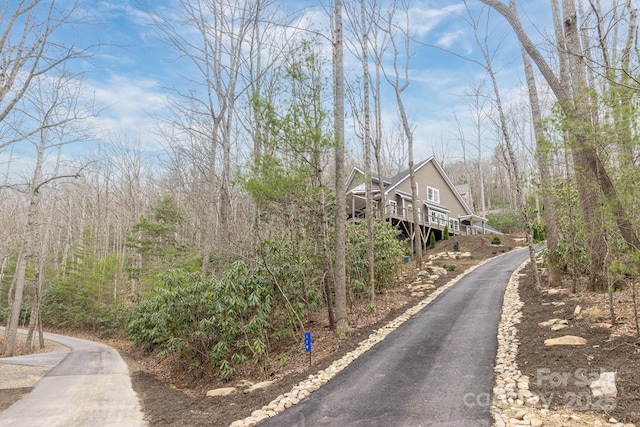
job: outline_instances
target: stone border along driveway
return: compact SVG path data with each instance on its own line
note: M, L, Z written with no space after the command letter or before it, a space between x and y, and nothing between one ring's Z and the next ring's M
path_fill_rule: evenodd
M516 359L519 343L516 326L520 321L522 314L520 310L524 304L520 299L518 291L519 277L525 276L519 272L530 262L526 260L513 273L505 291L502 316L499 324L498 335L498 347L494 371L496 375L495 385L493 391L494 397L491 406L491 411L494 418L496 427L519 426L577 426L602 427L606 426L625 427L634 427L634 424L623 424L612 418L607 419L595 412L552 411L540 403L540 397L533 394L529 389L530 378L518 370Z
M502 254L486 260L468 269L441 287L436 289L425 298L396 318L374 332L366 339L359 343L358 347L332 363L329 367L313 375L309 375L308 379L301 382L294 386L291 391L279 396L271 402L260 409L253 411L249 417L233 422L229 427L252 427L296 404L326 383L347 366L361 355L386 338L388 334L392 332L411 317L433 301L443 292L455 285L461 279L479 267L501 256Z

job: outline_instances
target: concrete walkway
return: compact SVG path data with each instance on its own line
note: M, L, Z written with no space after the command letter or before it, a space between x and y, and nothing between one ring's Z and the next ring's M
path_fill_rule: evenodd
M116 350L105 345L85 340L53 334L44 333L45 339L53 341L66 347L70 350L0 359L0 364L46 367L51 369L36 385L33 391L0 414L0 427L32 427L105 426L145 426L137 397L132 388L128 368Z

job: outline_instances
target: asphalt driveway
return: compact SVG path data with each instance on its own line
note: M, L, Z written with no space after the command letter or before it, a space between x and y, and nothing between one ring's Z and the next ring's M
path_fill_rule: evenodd
M439 426L465 427L490 426L493 421L489 407L494 378L493 367L497 349L497 329L500 318L505 287L512 273L529 255L525 249L508 253L476 269L389 335L386 339L356 360L325 385L301 402L261 425L268 426Z

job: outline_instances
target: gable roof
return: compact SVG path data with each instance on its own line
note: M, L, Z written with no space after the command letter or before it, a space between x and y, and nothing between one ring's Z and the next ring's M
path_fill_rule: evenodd
M467 215L474 216L473 212L467 203L442 167L437 161L434 155L414 166L414 171L417 172L431 162L440 175L467 214ZM408 168L400 172L390 178L383 178L384 190L385 195L396 189L396 188L410 177ZM357 174L364 176L365 172L360 168L354 167L347 179L347 187L351 183ZM364 193L365 189L364 183L351 188L348 192L354 194L359 194ZM406 192L398 191L401 197L404 196L410 198L412 194L407 194ZM437 209L449 211L445 206L433 205ZM374 176L371 180L375 183L379 182L378 176ZM374 193L379 193L378 188L372 188Z
M366 175L365 171L358 167L354 167L351 172L347 178L346 183L347 188L357 174L360 174L364 176ZM364 184L361 184L348 191L353 192L364 192ZM372 182L377 185L380 181L378 175L372 175ZM385 188L392 183L387 179L383 178L382 181ZM379 191L377 188L373 191Z
M434 156L432 156L414 166L414 173L418 172L422 167L431 162L442 177L450 190L452 192L468 214L472 214L472 210L468 205L448 176L437 161ZM390 179L392 183L384 192L387 194L396 187L410 177L409 169L406 169Z
M408 167L407 169L397 174L391 178L389 180L391 184L385 192L388 193L389 191L397 186L410 177L410 172ZM427 159L420 162L416 165L414 165L414 173L416 172L431 160L435 160L434 156L432 156Z

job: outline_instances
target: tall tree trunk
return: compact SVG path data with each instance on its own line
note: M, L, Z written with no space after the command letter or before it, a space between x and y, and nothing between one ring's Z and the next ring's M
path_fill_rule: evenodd
M323 191L321 196L323 205L321 212L322 212L322 243L323 267L324 271L323 280L323 292L327 309L330 330L335 330L336 326L336 322L334 310L334 305L332 287L332 282L331 278L335 276L331 274L331 268L329 244L329 216L326 207L325 191Z
M523 219L531 264L534 273L535 285L535 289L540 289L540 280L536 260L535 249L532 236L532 230L529 216L526 205L526 197L524 193L520 170L514 147L507 126L507 122L502 103L500 93L495 74L492 64L492 60L487 46L482 43L479 38L476 25L474 28L474 35L476 42L482 53L484 58L484 64L487 72L492 83L492 87L495 97L496 106L499 116L499 120L500 130L506 146L514 183L516 188L517 202Z
M423 247L422 232L422 228L420 224L421 204L418 198L418 190L415 179L414 161L413 154L413 132L407 116L402 96L402 93L409 87L409 64L411 56L410 47L410 43L411 39L408 33L409 23L409 11L405 2L405 9L405 29L400 29L393 21L397 4L395 0L391 6L391 10L388 14L386 31L389 37L389 41L393 50L393 68L394 74L390 77L388 73L383 69L385 77L394 90L395 97L401 120L402 129L407 142L409 175L412 201L413 247L415 254L415 262L418 269L422 268L422 253ZM395 36L399 30L402 34L402 41L403 47L402 52L405 56L403 70L402 81L398 64L401 51L397 44Z
M568 74L571 79L570 87L573 92L573 102L576 114L569 115L570 122L581 128L577 133L572 125L575 142L571 145L583 218L584 223L589 275L589 289L605 291L607 287L607 267L605 263L606 255L604 218L600 201L600 196L593 171L588 165L590 153L586 146L591 146L595 155L595 149L588 139L587 133L591 127L593 113L589 104L587 83L585 73L585 65L582 59L582 49L578 30L577 13L573 0L563 0L563 34L566 51L558 53L567 57Z
M19 324L21 308L26 280L26 274L27 266L33 254L33 243L37 238L37 215L39 200L39 196L36 185L32 185L31 199L29 205L27 213L27 220L23 236L23 247L18 257L15 274L15 284L9 316L5 334L5 339L3 353L5 357L9 357L14 356L17 332Z
M381 64L376 59L375 64L375 80L374 101L375 121L374 154L376 166L376 170L378 177L378 186L380 194L379 207L380 218L385 220L385 212L387 203L384 182L384 172L382 166L382 156L381 152L382 148L382 118L381 95L381 79L380 70Z
M549 157L546 140L542 123L542 117L537 88L532 66L528 55L524 49L521 49L530 102L530 105L536 143L536 157L540 176L544 209L544 215L546 230L547 248L549 253L548 258L549 286L557 286L561 285L562 276L561 278L562 271L557 251L557 247L559 242L559 230L555 210L555 202L551 191L546 191L543 189L551 187L551 175L549 165Z
M38 321L40 318L40 311L43 288L44 280L44 275L46 259L46 245L48 239L45 232L42 246L38 255L34 260L35 270L35 290L29 322L26 340L24 347L25 353L29 353L32 347L33 337L37 327L38 327Z
M343 41L342 0L336 0L335 4L333 36L334 50L334 64L335 110L335 136L336 140L335 155L335 187L336 201L335 224L335 257L334 274L336 327L335 332L337 337L344 338L349 330L347 310L346 287L346 198L344 169L345 169L344 118L344 66L343 62L344 50Z
M375 278L374 235L374 221L375 211L372 190L371 149L370 106L370 82L368 50L368 28L367 28L365 0L361 0L360 4L361 8L360 12L362 37L362 56L363 78L364 127L363 140L365 163L365 173L366 177L365 182L366 204L367 238L367 254L368 274L370 294L370 303L375 305Z
M413 232L414 236L413 245L415 253L415 260L416 268L422 269L422 252L423 248L421 220L420 219L421 207L419 202L415 177L413 149L413 133L411 129L404 109L404 105L399 92L396 89L396 97L402 119L403 125L407 139L409 162L408 162L410 182L412 198L412 210Z

